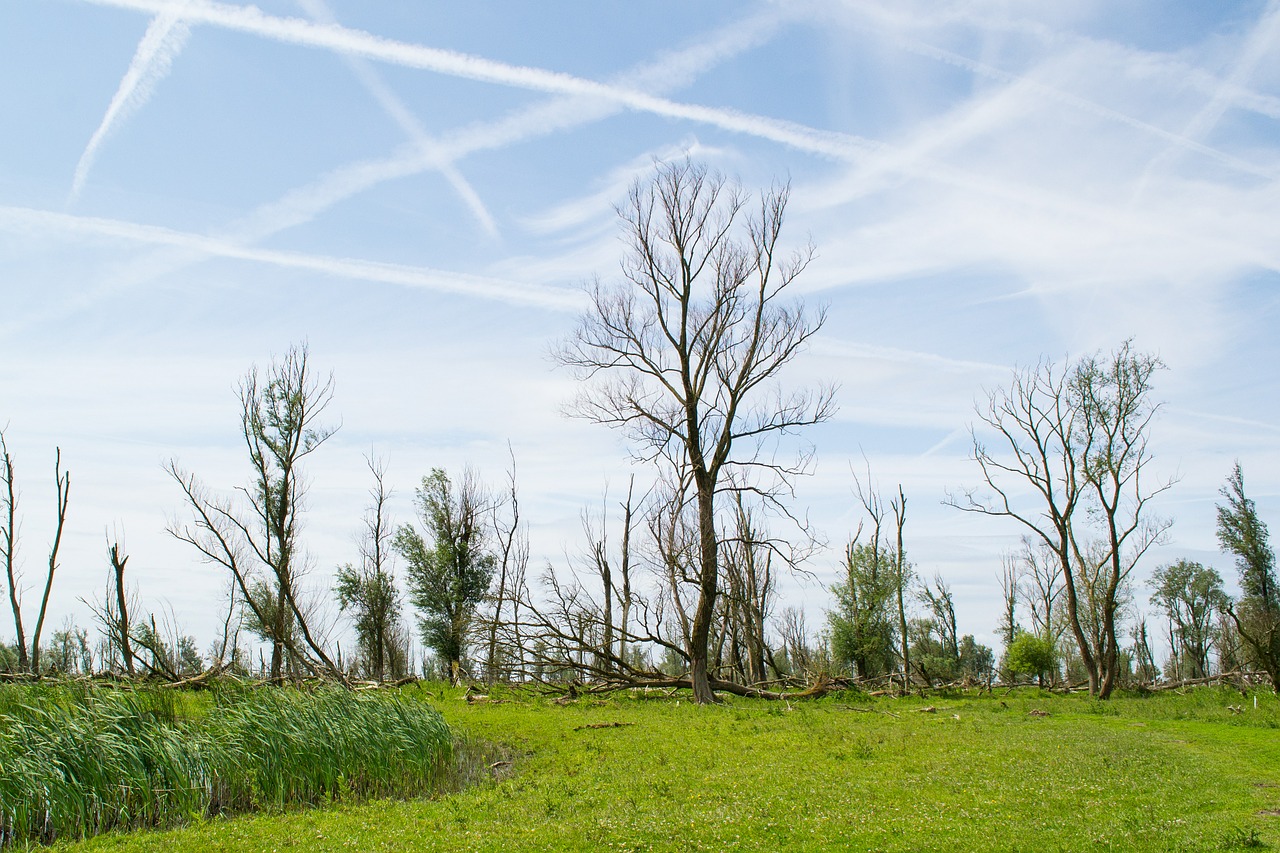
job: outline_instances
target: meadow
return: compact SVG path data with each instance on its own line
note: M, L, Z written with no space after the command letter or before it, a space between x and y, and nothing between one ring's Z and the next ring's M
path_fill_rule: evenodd
M657 693L578 698L562 704L527 691L497 689L483 701L465 702L462 691L439 685L414 685L398 691L404 702L436 708L460 738L452 761L480 782L426 799L333 798L309 809L277 803L253 815L192 817L181 829L109 834L68 846L77 850L733 850L1216 850L1276 848L1280 838L1280 702L1270 692L1253 695L1218 687L1154 694L1121 694L1107 702L1027 688L895 698L843 693L808 702L771 702L730 698L716 707L695 706L682 696Z

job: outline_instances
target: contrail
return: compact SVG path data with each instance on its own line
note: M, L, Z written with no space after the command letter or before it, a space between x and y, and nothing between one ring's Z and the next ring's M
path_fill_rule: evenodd
M223 236L248 241L259 240L307 221L337 203L384 182L414 175L483 151L491 151L595 122L620 112L623 108L615 102L569 96L519 109L498 120L469 125L438 138L427 150L415 144L403 146L389 157L355 162L331 171L310 184L293 189L275 201L261 206L246 218L223 229ZM765 40L778 24L779 16L773 13L751 17L701 39L699 45L676 52L622 75L619 84L630 87L645 87L666 91L683 85L708 68Z
M563 95L516 111L498 120L470 125L436 140L436 147L425 151L416 144L406 144L388 158L360 161L342 166L218 229L213 236L224 241L245 244L260 242L280 232L309 221L344 200L387 181L412 176L481 151L494 150L578 127L612 116L623 109L618 103ZM666 54L619 76L620 83L666 91L687 84L708 68L768 40L785 16L772 8L699 37L696 45ZM199 261L204 254L190 249L164 248L138 260L92 291L96 297L169 273Z
M159 11L146 30L103 118L77 163L70 196L72 202L79 197L102 143L116 126L144 105L150 99L158 83L169 73L173 60L181 51L189 35L189 27L182 17L180 4L176 4Z
M306 270L338 277L423 288L515 304L524 304L557 311L579 311L584 303L579 291L420 267L251 247L203 235L156 226L104 218L90 217L12 206L0 206L0 228L16 233L59 233L97 236L198 252L206 255L264 263L281 267Z
M682 103L631 88L613 85L536 67L518 66L461 53L392 40L362 31L267 15L255 7L244 7L200 0L194 0L182 8L184 18L192 22L209 24L303 46L324 48L347 54L466 79L556 94L573 95L613 102L627 108L671 118L684 119L779 143L805 152L847 162L884 150L883 144L849 134L819 130L805 125L729 109ZM85 0L98 5L157 13L175 8L165 0Z
M489 236L496 239L499 235L496 223L478 194L452 161L445 159L437 143L399 98L393 93L367 61L355 56L343 54L343 58L356 76L388 115L422 151L429 158L436 152L437 168L453 188ZM327 25L336 25L336 19L324 0L297 0L303 8L314 20Z

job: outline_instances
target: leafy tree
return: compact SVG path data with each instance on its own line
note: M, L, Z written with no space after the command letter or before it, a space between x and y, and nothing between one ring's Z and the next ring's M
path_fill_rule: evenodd
M351 613L365 667L372 678L381 682L389 671L392 678L399 677L408 666L405 651L400 640L401 600L391 568L393 534L387 512L388 491L384 482L385 464L367 456L366 461L375 481L369 493L371 501L364 518L364 530L360 542L360 560L358 565L347 564L339 568L335 578L335 589L341 610Z
M823 314L811 319L799 304L787 302L788 289L812 257L808 250L785 258L778 247L789 193L785 187L765 194L755 206L723 178L689 161L659 165L652 181L633 184L627 203L619 210L628 252L623 263L624 284L614 288L596 284L589 293L591 304L571 338L556 352L559 361L590 381L572 410L581 417L623 430L636 444L638 458L663 461L680 489L680 501L696 507L696 600L687 643L693 699L699 703L715 702L708 669L711 635L721 580L718 496L742 488L775 500L793 477L807 469L807 456L785 464L762 455L772 439L828 418L833 410L831 391L783 393L772 388L779 374L823 324Z
M1242 591L1241 599L1227 610L1252 664L1269 674L1275 691L1280 692L1280 588L1277 584L1274 552L1269 543L1268 527L1258 516L1255 503L1246 496L1241 465L1237 462L1221 491L1226 503L1217 505L1217 536L1222 549L1235 557Z
M956 680L959 675L959 661L948 641L944 638L945 630L941 628L938 620L930 617L916 617L908 621L908 634L911 650L911 661L916 673L922 678L926 685L932 686L936 682L947 682Z
M469 629L477 607L485 595L497 565L497 556L491 552L485 517L489 509L486 496L472 472L467 469L456 489L443 469L435 468L416 490L415 505L428 540L412 524L400 526L394 539L394 546L406 562L411 603L419 610L419 625L423 642L446 665L452 681L459 680Z
M993 676L995 665L994 653L991 648L978 643L973 635L964 635L961 639L959 645L959 668L962 676L977 681L990 681Z
M831 587L837 606L827 614L833 656L840 662L850 666L858 678L872 678L892 672L894 665L895 621L892 607L897 588L894 557L892 553L870 544L860 544L854 540L847 545L845 555L845 581Z
M1195 562L1180 560L1159 568L1153 574L1151 583L1154 589L1150 601L1161 606L1173 627L1172 632L1182 671L1175 673L1176 678L1207 678L1210 669L1209 656L1215 637L1215 618L1227 602L1219 572Z
M1027 632L1023 632L1018 635L1006 650L1004 661L1004 669L1013 677L1020 675L1035 675L1040 686L1044 686L1045 678L1057 666L1057 654L1054 644L1050 641Z

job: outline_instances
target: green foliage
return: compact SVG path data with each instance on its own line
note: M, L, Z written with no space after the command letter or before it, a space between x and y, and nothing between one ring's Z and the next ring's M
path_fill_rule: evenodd
M1213 569L1192 561L1181 560L1156 569L1151 580L1154 591L1150 600L1161 607L1172 624L1178 648L1176 657L1182 670L1174 676L1185 678L1203 678L1209 674L1209 653L1215 638L1215 618L1228 603L1220 575Z
M831 588L837 606L827 614L832 652L837 661L851 668L856 676L866 678L879 676L893 671L896 624L892 604L897 582L893 554L880 546L850 543L846 551L846 582L834 584Z
M1266 524L1258 517L1255 503L1245 495L1242 468L1237 461L1221 493L1227 502L1217 506L1217 536L1222 549L1235 557L1245 599L1256 599L1266 610L1276 609L1280 604L1275 568L1275 555L1269 543L1269 532Z
M1268 527L1258 516L1254 502L1245 495L1242 469L1238 461L1221 492L1226 502L1217 506L1217 536L1223 550L1235 556L1243 595L1237 606L1228 609L1228 614L1237 628L1248 663L1268 673L1276 691L1280 693L1280 588L1277 584L1274 552L1270 546Z
M476 608L486 592L497 564L497 557L489 550L483 493L471 473L467 471L456 490L444 470L436 468L422 482L416 491L415 504L430 543L411 525L404 525L398 530L393 544L406 562L411 602L419 611L419 624L424 644L448 664L454 680L465 651L467 634Z
M1054 644L1050 641L1030 633L1024 632L1017 635L1006 651L1004 659L1004 667L1011 676L1026 675L1035 675L1043 685L1044 676L1057 666L1057 652Z
M213 707L184 707L174 691L36 688L9 686L0 688L0 829L7 840L38 841L85 837L117 828L165 826L220 812L321 803L340 797L411 796L429 792L451 747L450 731L439 715L424 704L383 695L360 695L334 687L311 692L275 689L221 689L212 696Z
M975 681L989 681L994 676L995 662L994 654L991 648L978 643L973 635L965 635L961 638L959 650L959 664L960 674Z
M400 633L401 600L393 578L388 572L346 564L338 569L335 578L335 590L341 610L351 613L361 653L370 675L380 677L388 672L396 678L408 667L397 641Z

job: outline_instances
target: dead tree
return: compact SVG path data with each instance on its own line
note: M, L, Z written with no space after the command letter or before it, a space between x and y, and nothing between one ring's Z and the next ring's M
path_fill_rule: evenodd
M8 449L3 430L0 430L0 489L0 498L3 502L3 526L0 530L0 548L2 548L8 586L9 599L15 627L19 671L25 672L29 670L29 658L22 618L16 566L17 530L17 506L18 500L13 461Z
M53 583L55 573L58 567L58 555L65 522L70 490L70 474L62 470L61 465L60 448L55 448L56 515L56 523L53 541L50 547L46 578L41 603L31 641L31 671L38 674L40 661L40 639Z
M633 184L627 204L619 210L628 251L622 267L626 283L613 289L597 283L589 292L591 306L572 337L557 351L558 360L588 380L594 379L571 409L576 415L623 430L635 442L638 459L658 460L687 473L693 494L698 530L697 594L687 647L695 702L714 702L708 674L710 641L720 581L717 500L732 476L769 496L808 466L806 456L789 465L761 455L766 441L831 416L832 390L768 393L783 366L792 360L824 322L822 313L811 319L800 305L785 302L789 287L811 259L810 249L784 259L778 247L789 193L785 187L766 193L750 214L745 197L721 177L690 161L658 165L653 180Z
M123 664L127 673L131 677L135 675L132 649L129 641L130 627L127 598L125 589L124 574L128 557L121 555L118 543L112 543L108 552L113 572L116 601L116 631Z
M519 632L521 593L525 588L529 549L527 527L521 518L514 452L512 452L506 499L495 500L491 509L493 533L497 560L496 584L491 593L488 612L480 616L487 638L487 652L486 671L488 680L491 684L504 677L510 680L517 673L523 673L523 642ZM508 643L503 635L509 627L511 635Z

